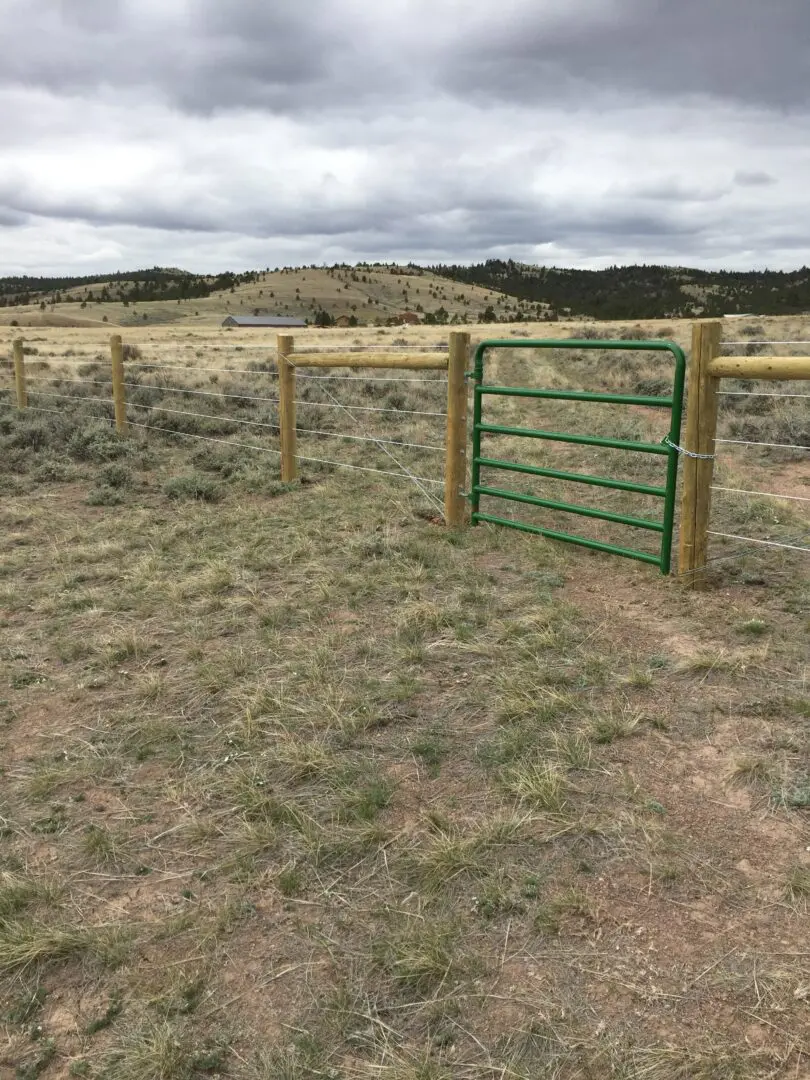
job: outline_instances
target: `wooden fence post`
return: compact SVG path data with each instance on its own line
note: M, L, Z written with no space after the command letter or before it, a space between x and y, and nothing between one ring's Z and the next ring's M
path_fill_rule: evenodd
M714 455L718 406L717 392L719 380L708 372L712 361L719 354L722 335L722 322L705 320L694 324L687 396L687 419L684 448L694 454ZM697 458L684 455L682 478L682 501L679 558L679 573L687 576L687 584L693 588L702 588L706 583L701 572L707 563L708 533L714 465L713 457Z
M25 409L28 404L28 400L25 375L24 352L24 343L22 338L13 341L13 350L17 406L19 410Z
M116 430L121 434L126 434L128 429L126 414L126 402L124 382L123 349L123 343L121 335L112 335L111 340L112 374L112 388Z
M296 389L295 367L287 360L294 350L294 337L290 335L277 335L277 346L279 382L279 414L281 461L281 482L292 482L298 477L296 449L296 409L295 405Z
M460 527L466 522L466 500L463 491L466 481L467 417L467 397L466 374L469 358L470 334L465 332L452 331L449 336L448 384L445 479L444 505L445 509L445 522L448 527Z

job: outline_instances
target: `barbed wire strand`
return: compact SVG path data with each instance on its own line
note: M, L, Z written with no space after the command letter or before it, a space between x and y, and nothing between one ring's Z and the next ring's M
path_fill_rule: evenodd
M418 480L422 483L443 486L443 481L420 477L413 477L411 474L355 465L344 462L309 456L297 455L298 460L314 463L329 465L350 470L377 474L394 477L403 480ZM228 446L233 446L250 449L280 457L280 451L236 441L221 439L155 427L130 421L130 426L141 429L154 434L169 434L184 438L188 438Z
M234 394L211 391L204 391L179 387L175 388L152 384L123 382L126 388L136 389L157 390L168 393L187 394L217 398L255 401L278 404L279 399L245 394Z
M154 370L179 370L188 373L193 373L197 372L270 376L277 378L279 372L259 369L240 369L191 365L176 365L161 363L151 363L138 360L129 362L130 368L136 368Z
M93 383L102 381L101 377L94 379L90 378L72 379L57 375L45 376L35 376L31 375L26 372L26 382L60 383L61 384L66 383L85 386L93 385ZM103 377L106 382L111 382L111 376L107 375Z
M677 577L691 579L711 571L714 564L744 557L756 549L756 544L761 543L751 538L741 538L750 542L746 546L734 552L716 556L709 558L703 567L677 574ZM805 531L793 537L788 538L784 541L788 546L801 541L810 540L810 532ZM730 536L733 534L725 534Z
M810 554L810 547L798 546L791 544L768 540L746 537L709 530L707 535L723 538L744 541L752 544L784 549L799 551Z
M279 430L279 424L240 419L214 414L207 414L191 411L166 408L160 405L145 405L129 402L127 406L137 408L170 414L186 416L246 425Z
M725 347L771 345L810 345L810 341L806 340L791 341L763 340L755 338L755 339L732 341L721 341L720 345Z
M18 410L20 412L35 412L51 414L64 418L66 414L59 410L47 409L35 406L28 405L22 410ZM96 414L90 414L86 419L95 419L110 423L114 423L114 417L107 417ZM0 404L5 405L9 408L17 410L17 405L10 401L0 400Z
M232 446L250 449L280 457L282 452L270 448L262 447L237 441L216 438L208 436L203 436L190 433L156 427L128 420L129 426L142 429L148 432L162 434L169 434L184 438L190 438L228 446Z
M716 444L738 445L749 446L758 446L774 448L782 448L810 452L810 446L803 446L795 444L788 444L764 442L749 440L719 439L714 439Z
M242 393L236 394L200 390L182 387L170 387L146 383L134 383L126 381L121 384L129 389L140 390L158 390L166 393L170 393L275 404L279 404L279 399ZM352 405L352 410L406 416L427 416L444 418L448 414L444 412L361 406ZM57 376L38 378L27 375L27 381L65 383L87 386L100 381L100 379L68 379ZM295 400L296 405L333 409L343 407L330 402L317 402L302 400ZM105 376L103 381L110 382L110 376ZM80 395L74 395L77 400L81 400Z
M181 388L175 388L149 384L124 382L123 385L129 388L140 389L159 390L170 393L185 394L218 398L278 404L280 399L246 394L232 394ZM446 413L429 411L374 407L356 406L351 408L361 411L381 413L387 413L395 415L409 415L439 417L446 417ZM317 407L333 409L343 407L329 402L316 402L301 400L295 400L296 405ZM82 380L73 380L80 383Z
M189 375L198 372L225 374L236 374L269 376L275 378L279 375L276 371L242 369L175 364L145 362L140 360L126 360L125 364L130 369L165 370L173 370L182 371ZM93 359L77 360L65 360L60 358L52 357L44 361L59 366L107 365L108 361L106 357L102 360Z
M436 378L424 378L365 376L318 375L308 375L301 373L296 369L296 377L312 381L334 380L345 381L376 382L403 383L444 385L446 379Z
M440 486L444 486L444 481L414 476L408 472L398 472L369 467L353 465L349 463L314 457L298 456L298 460L335 466L351 470L378 474L421 483ZM437 500L423 492L436 506L443 510Z
M80 403L85 402L94 402L101 403L112 406L113 402L111 397L102 398L93 396L71 395L66 395L57 393L33 390L29 392L33 396L43 396L51 398L62 399Z
M710 490L738 494L765 497L810 503L810 498L787 495L771 492L762 492L745 489L734 489L712 485Z
M446 447L423 444L418 444L388 439L379 439L375 437L350 435L339 432L333 432L297 427L297 433L343 439L380 445L384 444L389 445L423 449L433 451L444 452Z
M810 399L810 395L806 394L797 394L775 393L764 392L732 391L718 391L718 396L758 397L771 398L787 398Z
M377 445L395 464L403 473L410 477L411 481L416 485L428 501L438 508L440 513L444 514L444 508L422 484L419 479L405 467L387 448L382 442L377 441ZM331 392L326 386L322 389L336 404L341 405L344 410L347 414L356 424L359 423L358 419L352 414L350 408L341 403Z
M386 413L396 415L425 416L445 418L448 415L444 412L440 412L416 410L409 410L392 408L372 407L353 405L351 407L353 411L360 411L378 413ZM324 408L343 408L342 405L329 402L316 402L301 400L296 400L295 405L310 406Z

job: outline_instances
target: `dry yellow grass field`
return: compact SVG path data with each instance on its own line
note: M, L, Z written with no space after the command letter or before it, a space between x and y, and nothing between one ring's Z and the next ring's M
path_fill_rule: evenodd
M804 1078L810 1065L810 966L806 930L810 889L810 555L756 548L713 565L708 592L696 594L640 565L497 529L445 530L424 492L405 480L304 461L300 483L279 483L275 403L275 392L273 336L183 325L126 329L130 414L145 424L121 440L111 430L108 336L94 328L25 330L32 390L56 395L40 414L8 407L9 366L0 372L0 845L0 1075L4 1079L233 1080L752 1080ZM384 384L374 374L351 381L299 382L303 455L391 470L379 446L340 441L339 433L400 440L396 454L421 476L441 479L442 416L443 404L443 380ZM490 371L501 380L616 390L665 381L668 369L646 358L624 362L500 351ZM719 465L724 479L799 493L808 482L808 453L734 449ZM444 342L445 327L306 331L295 339L308 346ZM761 500L716 506L717 520L788 536L810 524ZM546 407L544 424L654 432L657 421L643 410L581 416L559 401ZM807 432L807 411L785 414L727 408L722 424ZM766 338L810 338L801 320L729 320L728 337L753 342L749 322ZM580 323L472 327L475 337L575 335ZM640 332L689 344L686 322L646 324ZM562 447L564 467L594 470L586 449ZM622 325L589 325L588 332L619 337ZM0 358L19 329L0 328ZM502 447L534 462L540 447ZM525 406L509 402L508 418L526 421Z

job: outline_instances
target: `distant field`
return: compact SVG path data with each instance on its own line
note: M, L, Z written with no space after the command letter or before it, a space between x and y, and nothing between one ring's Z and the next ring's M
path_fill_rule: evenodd
M110 429L108 336L94 328L25 331L34 413L9 408L10 368L0 377L0 917L0 1076L121 1080L321 1080L602 1080L758 1080L804 1076L808 1066L810 847L810 556L755 548L713 565L708 592L696 594L640 565L489 527L453 533L438 524L436 504L410 481L326 465L394 469L379 444L339 439L339 434L400 441L393 451L418 476L442 482L443 379L298 379L300 444L302 481L278 482L273 336L191 325L126 329L130 418L143 425L122 441ZM666 362L502 351L489 368L503 382L621 390L666 386ZM801 493L810 482L810 453L733 448L718 466L725 484ZM652 411L506 403L504 419L661 437ZM727 399L722 430L797 441L809 432L807 401ZM760 500L717 501L717 521L770 535L810 531L804 510ZM439 343L446 327L303 332L304 345ZM648 468L625 458L503 440L498 450L573 468ZM474 337L636 332L634 324L474 326ZM800 320L729 321L729 338L810 339ZM688 344L689 323L647 324L637 332ZM0 327L0 359L19 329Z

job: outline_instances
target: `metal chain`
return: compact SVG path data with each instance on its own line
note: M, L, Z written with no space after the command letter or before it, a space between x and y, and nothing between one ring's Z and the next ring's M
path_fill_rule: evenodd
M686 449L673 442L668 436L664 436L663 443L675 450L680 454L688 457L692 459L703 460L715 460L716 454L700 454Z

